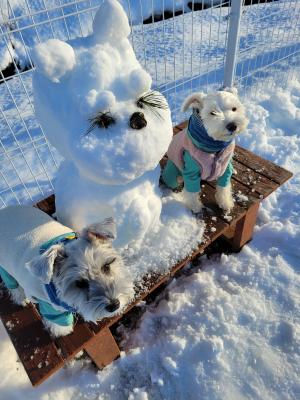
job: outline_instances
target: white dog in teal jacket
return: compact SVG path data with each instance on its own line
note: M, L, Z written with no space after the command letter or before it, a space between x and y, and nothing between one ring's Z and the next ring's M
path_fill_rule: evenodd
M113 219L108 219L100 223L89 226L80 233L76 234L41 211L35 208L27 206L15 206L0 210L0 275L14 302L22 305L27 299L38 304L40 313L46 326L55 337L65 335L73 331L73 313L78 313L87 321L96 321L113 315L121 310L134 295L133 282L119 255L112 246L112 241L116 236L116 228Z
M201 180L213 181L217 179L216 201L220 208L229 211L234 205L232 196L230 179L233 171L232 160L235 145L234 138L248 126L248 120L245 115L245 110L238 98L236 89L216 92L212 94L194 93L185 100L182 109L185 113L189 107L193 109L187 128L174 136L168 150L168 162L162 174L162 178L166 185L173 189L177 188L183 179L184 185L184 197L186 205L195 213L201 212L202 204L199 195L201 188Z

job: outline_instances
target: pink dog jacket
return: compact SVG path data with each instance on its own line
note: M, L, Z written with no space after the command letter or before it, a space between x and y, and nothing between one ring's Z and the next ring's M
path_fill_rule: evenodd
M235 143L232 142L222 150L216 153L208 153L196 147L188 136L186 130L184 130L174 136L168 150L167 154L170 160L176 165L181 172L184 166L183 155L184 151L188 151L193 159L201 166L201 179L209 181L212 181L223 175L234 153Z

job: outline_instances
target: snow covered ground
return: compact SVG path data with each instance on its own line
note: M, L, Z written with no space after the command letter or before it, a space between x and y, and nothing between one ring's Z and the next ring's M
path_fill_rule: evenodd
M286 167L294 173L294 177L262 203L253 241L238 254L207 259L203 257L198 268L189 269L178 279L173 281L154 304L146 307L141 304L144 313L137 327L122 327L119 332L124 352L119 359L98 374L87 359L80 359L58 373L37 389L32 388L2 325L0 323L0 399L18 400L24 398L48 400L85 399L117 400L178 399L236 400L250 399L275 400L300 398L300 282L299 274L300 208L300 78L290 80L288 87L280 88L282 75L275 75L275 91L264 79L271 79L269 69L263 74L258 74L256 78L265 91L250 99L244 96L250 120L249 130L240 138L240 143L260 155ZM185 30L182 16L176 19L175 26L158 24L161 34L155 38L161 40L165 33L166 53L161 41L154 47L152 26L146 27L146 61L155 80L155 51L159 60L157 85L164 89L174 110L179 106L182 98L189 90L220 82L222 78L221 68L224 52L215 29L209 43L208 22L222 21L220 37L225 33L227 9L195 13L193 23L202 29L206 38L201 45L200 37L195 39L195 55L201 49L206 61L199 70L199 59L183 64L182 60L190 61L191 17L185 15ZM0 120L1 141L14 157L12 162L7 162L7 155L0 148L0 165L21 199L40 196L39 183L46 194L49 189L47 172L56 170L47 145L35 119L27 97L31 98L31 71L23 78L24 86L19 78L9 81L8 86L0 85L0 102L17 139L13 137L4 120ZM279 7L270 3L267 14L258 6L246 10L247 25L243 26L241 46L244 50L238 72L242 75L275 59L271 46L259 47L272 32L274 26L281 26L280 35L289 39L287 46L276 49L282 55L287 54L289 46L299 47L297 35L293 35L293 26L287 27L287 12L272 15L272 7ZM143 63L144 54L141 43L135 41L136 51ZM15 201L13 193L7 191L4 198L7 203ZM39 157L32 146L25 124L39 151ZM22 144L27 164L21 156L17 141ZM176 83L182 85L174 87L174 45L175 49ZM13 94L22 118L17 113L9 91ZM32 167L39 175L36 180L29 177ZM254 79L245 82L251 87L258 87ZM257 61L255 57L262 49L265 55ZM5 181L0 181L0 192L7 187ZM282 64L282 73L288 74L287 64ZM19 171L25 184L16 176L15 169ZM193 75L195 80L180 84ZM164 53L167 58L167 69L164 63ZM176 114L176 118L182 119L182 115ZM248 48L253 42L254 50Z
M298 131L300 120L300 79L289 82L289 88L267 92L253 101L246 102L249 111L250 125L240 142L259 154L280 164L293 171L294 177L262 203L253 241L238 254L207 259L203 257L199 266L192 271L187 268L183 276L173 281L157 302L146 308L140 305L145 311L136 329L122 327L120 334L123 338L122 347L126 354L98 374L86 359L81 359L59 372L39 388L32 389L2 325L0 329L0 388L1 398L12 399L28 398L33 399L117 399L143 400L150 399L228 399L232 400L251 399L297 399L300 395L300 285L299 271L300 215L300 136Z

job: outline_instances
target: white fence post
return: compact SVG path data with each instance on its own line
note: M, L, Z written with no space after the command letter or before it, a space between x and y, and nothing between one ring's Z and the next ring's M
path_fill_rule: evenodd
M233 85L235 73L238 44L240 23L242 12L242 4L243 0L231 0L231 6L229 28L227 41L226 56L224 71L224 87L232 87Z

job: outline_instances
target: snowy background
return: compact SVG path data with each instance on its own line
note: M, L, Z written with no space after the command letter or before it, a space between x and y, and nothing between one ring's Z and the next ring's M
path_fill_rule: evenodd
M294 177L262 203L253 241L237 255L202 257L198 267L184 269L185 273L171 284L153 304L140 306L142 316L136 325L120 326L118 333L124 352L123 356L98 374L87 359L80 359L59 372L39 388L32 388L2 325L0 327L0 398L15 399L26 397L33 399L125 399L136 400L159 399L300 399L300 280L299 276L300 212L300 125L299 18L300 4L296 1L283 2L249 7L244 10L237 78L250 121L249 129L240 139L240 144L294 172ZM133 26L133 42L138 56L150 72L156 85L168 96L173 112L174 122L178 122L184 117L176 112L185 94L197 89L205 90L221 84L227 26L228 8L217 8L187 14L154 24ZM0 136L2 148L0 152L0 190L4 205L18 200L25 201L41 197L41 189L46 195L51 189L49 181L59 160L56 153L51 154L31 109L31 72L27 72L22 78L14 78L0 85ZM30 169L34 169L35 179L31 176ZM193 35L193 49L189 48ZM193 56L201 52L201 59Z

